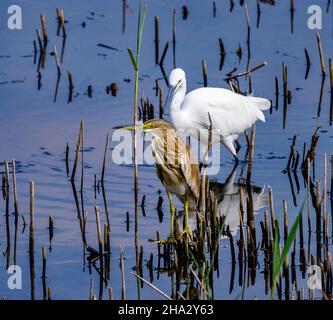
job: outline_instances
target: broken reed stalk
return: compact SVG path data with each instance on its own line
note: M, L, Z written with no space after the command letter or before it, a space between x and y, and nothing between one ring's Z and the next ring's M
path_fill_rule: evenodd
M283 92L286 99L288 94L287 91L288 91L287 88L287 67L285 63L283 63Z
M333 121L333 66L332 59L329 59L330 76L330 80L331 94L331 99L330 116L330 125L332 125Z
M135 276L145 283L150 287L160 294L165 298L168 300L174 300L151 283L135 273L131 272L131 274Z
M163 119L164 106L163 105L163 90L160 86L159 88L159 115L160 119Z
M282 66L283 76L283 103L284 101L283 108L283 127L285 130L286 126L287 108L288 96L288 86L287 71L287 67L285 63L284 62Z
M44 51L41 39L40 31L38 27L36 30L36 32L38 41L39 47L41 53Z
M162 54L159 64L161 66L163 66L163 64L168 48L169 45L168 42L167 42L162 53Z
M159 17L157 16L154 17L155 35L155 63L158 64L159 60Z
M107 153L109 142L109 134L108 132L106 139L106 141L104 153L103 162L101 178L101 181L103 184L104 180L106 166L107 154Z
M207 73L207 68L205 60L202 60L202 65L203 77L204 87L207 87L208 86Z
M311 219L310 212L311 214L310 203L310 199L311 195L310 190L310 182L311 184L310 175L310 160L308 157L307 162L306 170L307 186L307 211L308 229L309 233L311 233Z
M286 300L289 300L289 255L287 255L285 259L284 267L285 287L285 296ZM288 212L287 203L284 199L283 201L284 221L284 245L286 245L288 237Z
M251 29L250 20L247 4L245 2L244 7L245 13L247 24L247 32L248 30L247 39L248 46L249 48L250 40L250 33Z
M71 181L74 181L76 172L77 164L78 162L80 149L82 136L83 126L83 121L81 120L79 133L78 140L76 146L76 152L73 166L71 178Z
M44 245L42 248L42 258L43 262L42 267L42 278L45 279L46 277L46 249Z
M30 222L29 243L29 252L30 270L31 290L31 300L35 300L35 286L34 282L35 278L34 255L34 229L35 225L34 222L34 218L35 208L34 210L35 204L35 188L34 181L31 180L30 183Z
M100 262L101 270L103 270L103 248L101 232L100 218L100 214L99 209L97 205L95 205L96 224L97 228L98 243L99 247L99 252Z
M120 265L122 281L122 289L121 298L122 300L126 300L126 287L125 280L124 263L124 254L123 247L120 247Z
M6 188L5 192L6 202L6 216L10 215L9 214L9 205L10 187L9 169L8 161L6 159L5 164L5 182Z
M324 157L324 173L323 200L322 199L323 205L323 229L324 235L323 240L326 241L328 233L328 222L327 203L327 155L325 152Z
M44 14L41 14L40 16L41 20L43 35L44 40L44 44L45 46L48 40L47 34L46 23Z
M333 93L333 65L331 57L329 60L329 66L330 78L330 82L331 96Z
M310 67L311 63L308 51L305 47L304 52L305 50L306 62L308 69Z
M286 243L288 235L288 213L287 204L285 200L283 200L284 219L284 242Z
M275 239L275 216L274 203L273 192L272 187L269 186L268 191L269 189L269 201L270 209L271 221L272 231L273 239Z
M67 35L65 27L65 18L64 14L63 9L59 8L56 9L58 19L58 23L61 28L62 28L63 32L63 37L65 38ZM57 35L59 36L59 32Z
M255 136L256 128L254 125L251 132L251 138L249 148L249 158L248 167L247 176L247 180L250 184L252 171L253 161L254 152Z
M319 52L321 66L322 72L322 76L325 77L326 75L325 61L323 56L322 45L320 35L318 31L316 35L317 39L317 43Z
M66 166L67 178L69 174L69 145L67 141L66 145L65 158Z
M290 0L290 10L291 26L291 32L293 35L294 31L294 20L295 8L295 4L294 0Z
M72 73L69 71L67 71L67 76L69 84L69 95L68 102L71 102L72 100L73 91L74 87L72 76Z
M6 265L6 269L8 269L10 265L10 248L11 244L10 237L10 233L9 214L9 208L10 188L10 184L9 167L7 159L5 162L5 187L6 209L6 235L7 243L6 252L7 260Z
M53 234L54 224L52 213L49 213L49 234L50 248L51 250L51 243L53 238Z
M294 158L294 153L297 136L295 135L293 138L292 143L290 147L290 152L287 166L287 170L290 170L292 162L292 161Z
M240 77L246 76L265 66L267 66L267 62L265 60L264 62L254 67L253 68L235 75L232 75L226 79L226 81L233 80Z
M17 189L16 176L16 172L15 159L13 159L12 162L12 173L13 185L14 201L14 205L15 215L18 215L18 204Z
M52 291L50 287L48 287L48 291L47 294L48 300L52 300Z
M61 75L61 73L58 57L57 50L55 44L53 47L55 60L57 69L58 75Z
M219 37L219 41L220 55L222 56L226 54L225 47L222 39L220 38Z
M333 155L331 155L331 190L330 188L331 199L333 199Z
M82 195L83 190L84 172L84 121L82 124L81 141L81 180L80 187L81 197ZM84 208L83 204L82 202L82 207L84 211Z
M176 9L174 9L173 12L173 67L176 68Z

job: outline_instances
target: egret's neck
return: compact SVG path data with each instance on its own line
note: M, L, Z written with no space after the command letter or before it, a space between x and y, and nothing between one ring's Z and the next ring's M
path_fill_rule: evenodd
M176 128L177 130L178 128L177 123L179 119L180 113L182 112L181 107L185 97L186 93L186 81L183 81L182 85L178 88L173 97L170 103L170 114L172 122Z

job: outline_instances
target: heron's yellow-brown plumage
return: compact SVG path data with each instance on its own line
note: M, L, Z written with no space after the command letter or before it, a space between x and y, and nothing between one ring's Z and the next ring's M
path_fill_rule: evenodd
M174 128L167 122L163 120L150 120L144 123L145 129L151 132L153 136L152 149L156 162L156 168L158 176L168 192L177 196L181 202L185 203L185 200L188 199L190 209L195 210L199 196L200 178L199 169L196 157L190 147L179 136Z

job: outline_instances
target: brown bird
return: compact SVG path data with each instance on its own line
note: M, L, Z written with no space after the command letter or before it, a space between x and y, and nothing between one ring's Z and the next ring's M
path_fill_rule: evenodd
M163 120L158 119L154 119L145 122L143 125L136 128L132 126L117 127L128 130L142 130L145 132L151 132L153 137L151 145L154 158L155 157L157 174L165 188L167 193L170 205L171 221L171 237L173 240L173 233L175 209L172 203L172 195L176 195L180 201L184 204L185 214L185 227L179 238L186 234L191 236L188 224L188 210L195 211L196 209L199 196L200 178L198 163L196 158L190 147L181 139L171 124Z

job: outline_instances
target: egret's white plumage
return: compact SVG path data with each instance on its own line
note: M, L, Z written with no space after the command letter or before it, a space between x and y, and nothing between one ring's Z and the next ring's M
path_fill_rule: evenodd
M265 117L263 111L270 109L271 103L267 99L241 95L226 89L208 87L196 89L186 94L186 78L185 73L182 69L178 68L172 71L169 76L169 82L173 92L172 92L170 104L170 114L172 123L176 129L183 129L190 135L198 139L200 134L200 139L203 149L203 156L207 152L208 146L210 121L209 114L212 122L212 143L222 142L232 155L236 156L236 152L233 141L237 140L239 135L252 126L258 120L265 122Z

